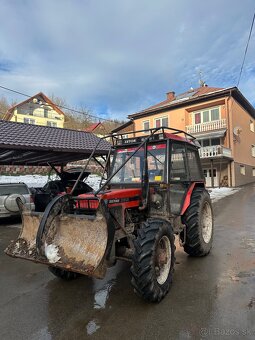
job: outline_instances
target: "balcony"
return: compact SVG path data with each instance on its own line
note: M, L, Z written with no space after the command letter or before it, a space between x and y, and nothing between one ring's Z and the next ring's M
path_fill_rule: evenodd
M226 119L220 119L222 120L217 120L209 122L198 124L197 124L186 126L187 133L193 134L198 133L210 131L217 130L221 129L226 128Z
M231 149L225 147L220 145L214 145L216 146L201 147L199 150L199 154L201 159L212 158L223 157L231 159L232 158L232 154Z

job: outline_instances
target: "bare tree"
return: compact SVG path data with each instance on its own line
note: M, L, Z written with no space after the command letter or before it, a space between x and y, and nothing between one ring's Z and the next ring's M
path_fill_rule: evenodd
M2 119L4 115L10 107L11 105L9 104L7 99L5 98L7 97L2 96L0 99L0 119Z

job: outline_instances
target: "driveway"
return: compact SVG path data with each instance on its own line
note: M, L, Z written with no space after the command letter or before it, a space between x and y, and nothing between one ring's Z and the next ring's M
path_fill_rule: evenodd
M102 281L85 277L69 282L62 281L54 277L44 266L8 257L2 253L9 241L16 238L19 232L20 223L7 221L0 225L0 266L1 270L0 281L0 336L1 340L35 339L138 339L251 339L255 339L255 227L254 223L255 199L255 185L248 185L234 195L225 198L214 204L215 218L215 229L214 246L210 255L204 258L190 258L178 246L176 256L177 261L173 285L170 292L160 304L148 304L135 295L130 283L129 265L120 262L108 271L107 277Z

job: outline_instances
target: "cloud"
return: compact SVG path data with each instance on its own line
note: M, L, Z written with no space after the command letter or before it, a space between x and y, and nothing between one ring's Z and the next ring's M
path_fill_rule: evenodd
M208 85L222 87L235 85L238 77L252 17L254 1L247 0L244 5L237 0L231 0L208 2L200 0L187 1L183 0L178 1L160 0L156 2L143 0L138 1L96 0L81 1L61 0L52 1L26 0L15 2L0 0L1 18L0 43L0 71L5 59L9 61L8 72L0 72L0 84L13 88L32 95L39 91L64 97L70 105L85 105L96 113L113 118L124 118L130 114L164 99L167 91L173 90L177 93L198 85L198 73L201 69ZM254 50L254 34L253 34L239 88L250 101L254 101L255 62L251 51Z

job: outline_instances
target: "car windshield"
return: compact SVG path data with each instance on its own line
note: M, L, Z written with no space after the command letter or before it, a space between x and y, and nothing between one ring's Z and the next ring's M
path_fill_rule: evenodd
M142 148L134 154L130 159L119 171L116 175L112 178L111 183L130 183L141 182L143 172L144 160L144 149ZM148 170L149 178L149 182L160 182L164 181L165 177L165 165L166 143L163 144L149 145L147 149ZM136 148L117 149L113 162L112 169L113 174L127 159L136 149Z
M0 196L8 195L13 194L29 194L29 192L26 186L24 185L18 185L20 184L15 185L11 185L5 184L7 185L0 185Z

